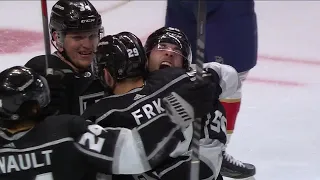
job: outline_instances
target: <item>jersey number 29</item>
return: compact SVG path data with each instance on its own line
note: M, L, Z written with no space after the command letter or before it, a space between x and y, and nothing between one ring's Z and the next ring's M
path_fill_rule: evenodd
M139 56L139 52L138 52L137 48L132 48L134 49L127 49L128 57L130 58Z

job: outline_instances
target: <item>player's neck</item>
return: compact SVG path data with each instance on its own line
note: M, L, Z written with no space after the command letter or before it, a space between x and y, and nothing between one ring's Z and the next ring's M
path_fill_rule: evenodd
M73 70L73 71L78 72L79 72L79 69L72 64L72 63L67 60L58 52L57 54L58 54L60 60L61 60L70 66Z
M141 87L144 85L144 79L141 77L133 79L127 79L116 83L118 84L116 85L114 90L114 94L123 94L127 93L133 89Z

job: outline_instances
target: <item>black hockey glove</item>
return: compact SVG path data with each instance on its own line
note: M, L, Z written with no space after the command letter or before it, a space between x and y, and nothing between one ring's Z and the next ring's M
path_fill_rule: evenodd
M203 70L208 74L210 74L210 76L208 76L212 81L213 82L219 84L220 80L219 74L216 72L217 71L211 68L207 68Z
M218 98L215 94L214 87L214 83L207 80L198 81L187 83L183 85L178 88L168 96L163 99L167 112L171 116L173 120L181 121L181 117L183 122L176 122L177 124L181 124L186 127L195 118L200 118L207 114L213 107L214 102L218 100Z
M53 74L49 74L45 77L48 83L50 89L51 101L48 108L48 111L50 111L50 114L57 114L65 108L62 107L66 106L67 97L66 88L66 83L64 83L64 74L62 71L56 70L55 70Z
M204 78L209 79L212 83L213 81L213 87L212 91L215 92L215 96L219 97L222 92L222 88L220 86L220 78L218 74L215 70L210 68L206 68L205 71L211 75Z

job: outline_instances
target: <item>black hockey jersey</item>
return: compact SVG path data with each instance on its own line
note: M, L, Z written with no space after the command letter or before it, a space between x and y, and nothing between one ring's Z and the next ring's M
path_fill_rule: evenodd
M142 173L149 170L162 162L171 152L169 147L175 147L181 139L182 133L177 125L169 121L159 121L158 124L169 129L153 131L155 136L164 137L151 142L146 139L150 134L148 127L130 130L123 128L103 128L89 121L76 116L68 115L50 116L31 129L13 134L6 131L0 131L0 180L78 180L83 178L89 172L102 172L108 174L129 174ZM155 153L151 154L145 153L144 148L151 145L160 144L165 147L161 153ZM155 151L148 149L152 152L156 152Z
M167 95L175 89L183 84L191 81L191 77L181 68L166 68L150 73L143 87L134 89L127 93L122 95L113 95L102 99L84 111L83 117L93 120L97 123L104 127L122 127L131 128L152 124L153 121L161 116L165 111L164 107L161 103L161 99ZM215 156L210 154L212 149L217 153L221 153L221 149L226 140L226 135L225 128L224 110L219 101L219 95L217 95L217 102L212 106L214 107L211 113L206 116L203 123L202 143L211 150L199 151L208 154L209 158L215 158ZM172 154L171 156L176 158L168 158L168 162L153 172L145 175L135 175L135 179L143 178L148 179L161 179L173 179L171 178L187 179L188 177L188 164L184 163L190 161L190 154L187 153L182 156ZM201 169L202 178L211 178L216 172L206 165L202 162ZM192 127L186 130L185 134L186 140L183 142L189 146L192 136ZM185 165L178 174L172 176L170 172L183 162ZM155 124L154 129L161 129L165 130L166 127L156 126ZM131 179L128 177L113 177L113 179ZM151 142L155 137L151 132L149 136ZM211 160L207 161L216 161L215 159ZM208 155L203 154L203 157Z
M53 81L49 80L48 76L45 76L45 56L43 55L34 57L24 65L34 70L39 74L47 78L51 92L52 101L49 106L53 109L57 109L59 112L59 114L69 114L78 115L82 114L84 109L88 106L104 96L104 89L99 80L95 79L94 75L89 69L85 72L79 73L74 72L72 68L68 64L61 60L59 58L56 54L51 54L48 59L48 67L56 71L57 70L63 72L62 79L57 82L57 80Z

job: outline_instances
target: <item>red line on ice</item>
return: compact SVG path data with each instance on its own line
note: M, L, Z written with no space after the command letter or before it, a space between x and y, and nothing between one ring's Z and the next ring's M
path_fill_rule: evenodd
M306 86L306 84L305 83L301 83L292 81L289 81L275 80L263 78L252 77L248 77L245 81L245 82L258 83L269 84L279 86L295 87L299 87Z
M260 54L259 56L258 54L258 59L262 61L271 61L282 62L290 64L298 64L314 66L320 66L320 60L301 59L295 58L286 57L276 56L268 55L264 54Z

